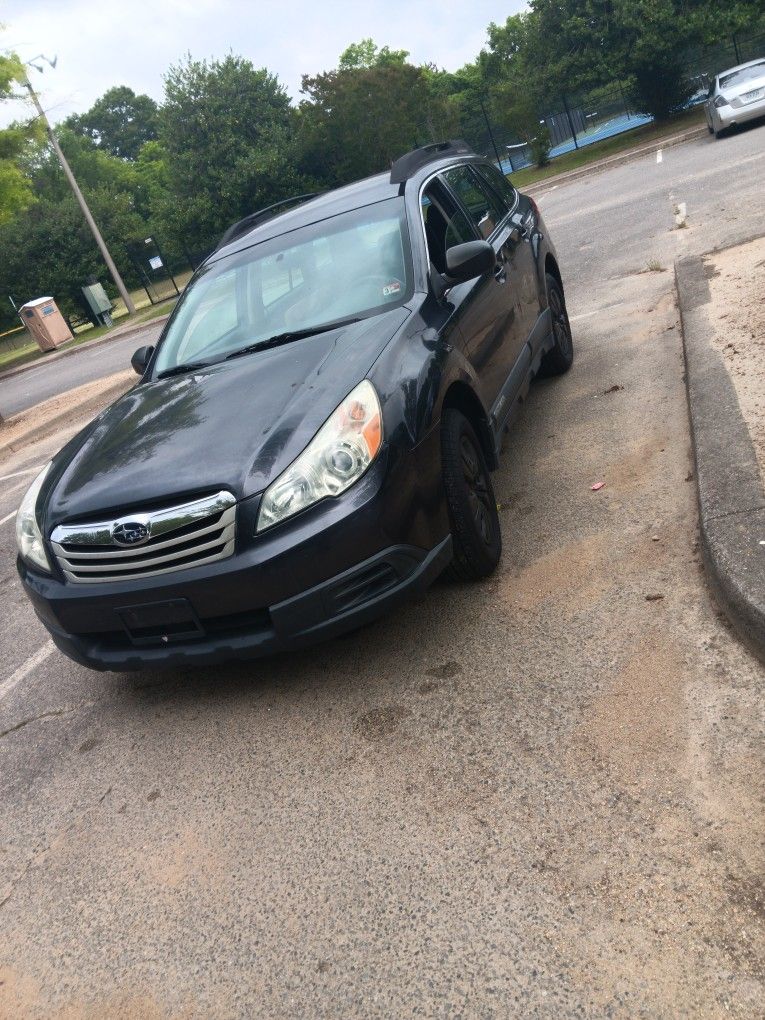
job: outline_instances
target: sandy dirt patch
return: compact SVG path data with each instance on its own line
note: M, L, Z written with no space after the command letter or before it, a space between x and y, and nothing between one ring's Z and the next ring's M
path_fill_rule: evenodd
M706 257L711 297L709 316L715 331L714 345L722 355L735 387L741 409L753 440L761 474L765 474L765 237Z
M22 448L31 436L36 440L47 434L47 425L54 432L79 423L83 426L109 403L113 401L135 382L135 373L129 370L119 372L73 389L43 402L0 423L0 456L7 452L12 452Z

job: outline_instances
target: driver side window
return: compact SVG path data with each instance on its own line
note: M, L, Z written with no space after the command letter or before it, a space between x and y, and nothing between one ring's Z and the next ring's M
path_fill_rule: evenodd
M476 231L465 215L439 181L435 179L422 194L421 211L430 261L440 273L446 273L446 252L453 246L477 239Z

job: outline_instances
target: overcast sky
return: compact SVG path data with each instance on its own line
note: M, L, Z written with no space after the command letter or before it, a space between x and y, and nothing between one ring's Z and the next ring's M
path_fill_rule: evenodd
M492 21L500 23L526 5L522 0L383 0L282 0L95 0L0 0L1 48L15 50L25 61L41 53L58 57L57 69L29 73L53 122L86 109L111 85L124 84L162 100L162 73L189 51L194 58L223 57L230 50L277 74L293 98L298 100L301 75L331 69L347 44L370 36L379 44L410 51L413 63L431 62L452 71L474 58L485 43L487 26ZM26 114L17 104L2 104L0 124Z

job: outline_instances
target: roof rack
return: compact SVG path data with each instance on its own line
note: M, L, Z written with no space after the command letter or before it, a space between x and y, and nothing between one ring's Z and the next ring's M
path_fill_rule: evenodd
M455 155L475 154L471 148L464 140L458 139L434 143L417 148L394 161L391 170L390 180L392 184L401 184L413 176L419 169L436 160Z
M285 206L300 204L318 196L321 192L315 192L300 195L281 200L269 206L248 215L232 225L225 231L215 249L215 252L274 216Z

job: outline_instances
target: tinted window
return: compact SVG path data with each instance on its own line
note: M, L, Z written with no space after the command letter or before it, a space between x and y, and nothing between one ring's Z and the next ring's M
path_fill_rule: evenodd
M409 297L413 285L403 199L392 199L300 228L221 259L204 268L183 295L158 352L156 367L158 373L191 360L218 360L229 353L287 331L303 330L342 318L365 316L402 303Z
M443 176L457 194L468 211L482 238L487 239L508 212L494 191L475 175L469 166L462 166L446 171Z
M422 193L421 210L430 260L439 272L446 272L446 251L455 245L476 239L476 232L474 227L454 201L447 189L439 181L435 181Z
M475 169L479 174L483 180L489 183L494 191L502 198L508 211L511 211L514 207L516 202L517 196L516 190L503 174L493 166L485 165L476 165Z

